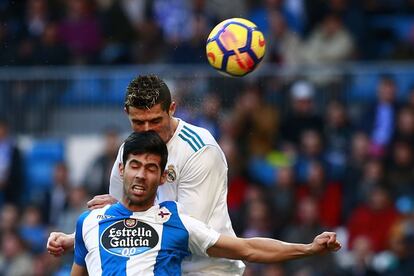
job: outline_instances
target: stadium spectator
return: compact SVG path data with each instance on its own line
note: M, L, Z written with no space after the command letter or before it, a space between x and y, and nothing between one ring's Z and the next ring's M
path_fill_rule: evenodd
M386 272L393 275L410 275L414 273L414 266L413 262L414 258L414 234L412 230L414 226L414 216L413 209L411 209L407 216L395 224L394 223L393 227L391 231L390 244L390 249L392 253L390 257L391 261L395 261L399 264L397 266L393 265L393 262L390 262Z
M0 274L6 276L31 276L33 271L32 268L32 258L26 247L24 242L18 233L14 232L5 233L1 236L0 265Z
M310 165L314 162L320 162L325 168L326 166L324 152L324 144L320 133L314 130L310 129L309 130L305 130L301 133L300 142L298 146L297 156L295 158L294 163L294 167L297 181L300 183L305 183L308 179Z
M112 167L116 159L120 142L118 130L110 128L105 131L104 136L104 147L102 153L96 159L92 161L87 170L88 173L84 176L83 184L85 187L89 195L96 196L94 195L107 194L109 191L109 181L111 173Z
M43 218L47 224L53 227L56 226L57 222L63 211L67 206L67 200L68 192L72 184L69 179L69 173L70 173L66 164L62 162L59 162L54 165L53 172L53 178L51 188L45 191L37 191L36 195L31 200L32 203L40 207L43 215Z
M395 200L401 199L402 197L406 197L414 199L414 159L413 144L405 141L396 141L390 150L390 158L388 167L386 169L386 182L390 189Z
M79 215L86 210L86 204L89 198L87 192L84 187L80 186L76 186L74 187L70 187L67 192L68 199L66 208L63 210L57 220L56 227L60 231L66 232L70 232L74 231L74 225L76 225L76 221Z
M296 66L302 63L301 56L297 53L301 51L302 43L301 37L291 29L288 26L285 19L283 14L280 12L275 10L273 11L269 11L269 27L270 31L267 37L267 52L266 58L271 62L279 64L285 66Z
M346 166L346 171L344 176L343 185L344 198L343 215L345 222L349 215L349 214L359 201L360 199L358 192L356 193L360 188L360 184L363 178L366 173L366 164L369 163L369 147L370 141L368 135L362 132L354 132L351 141L351 146L350 153L347 154L348 160ZM374 174L375 182L381 177Z
M395 130L391 141L391 145L395 143L395 141L404 141L411 144L414 144L414 106L412 107L406 106L401 108L398 112L396 122Z
M40 38L36 41L34 45L34 49L32 55L33 60L33 64L40 65L65 65L69 63L69 51L65 44L61 43L59 39L58 26L56 22L50 22L45 25L44 30Z
M318 204L312 197L305 197L299 203L296 210L297 220L293 223L288 225L282 235L282 239L288 241L293 241L304 242L317 233L324 229L320 224ZM325 275L334 272L336 267L332 256L326 255L324 256L312 257L307 259L297 260L287 263L285 267L288 275L299 275L302 273L320 274Z
M273 222L274 226L274 231L278 236L285 228L285 227L293 222L295 217L295 211L297 203L295 195L296 186L297 186L295 175L293 168L289 166L286 166L277 168L276 179L273 186L269 188L269 201L272 206L273 213L278 219Z
M345 188L347 203L345 203L347 210L344 210L347 218L354 209L358 206L367 202L369 202L370 195L372 191L376 186L380 186L385 185L385 174L383 162L377 159L371 158L372 159L367 159L363 166L362 174L359 178L355 178L355 182L353 183L348 182L349 186Z
M183 38L183 40L178 42L175 47L167 47L166 53L167 57L167 62L182 64L192 64L196 63L201 64L205 61L205 49L206 37L208 37L210 31L213 27L208 16L202 13L195 13L193 12L190 18L191 26L190 32L190 36L187 38Z
M298 205L300 205L301 201L311 197L317 205L319 215L318 215L321 226L331 229L340 225L343 195L342 190L341 183L330 181L327 178L325 170L322 164L318 162L312 161L307 168L308 174L305 182L297 187L296 192L296 200Z
M47 240L47 228L42 217L41 209L34 205L29 205L24 208L22 217L19 229L19 233L27 246L29 251L34 254L39 254L45 251L44 245Z
M341 19L338 15L331 13L333 14L327 14L319 26L312 31L309 37L305 42L303 49L303 57L306 64L311 64L325 65L339 63L345 61L352 57L354 46L355 48L352 36L345 27Z
M0 235L1 235L8 232L16 232L18 228L19 224L19 210L17 206L13 204L9 203L2 206L1 205L0 222Z
M229 211L230 218L231 218L233 227L237 235L240 235L242 227L241 224L242 219L241 208L246 200L247 196L247 192L250 184L249 183L246 175L245 162L241 158L240 153L237 147L235 142L227 135L219 139L219 144L225 154L229 169L228 172L228 191L227 200Z
M51 16L49 10L47 1L43 0L27 0L26 3L26 15L24 21L25 29L29 37L35 38L39 38L43 34L47 24L48 24Z
M344 178L347 163L348 153L350 149L349 142L352 138L353 130L349 118L347 110L343 103L336 101L331 101L326 108L325 118L324 135L325 139L324 143L325 153L325 157L328 167L328 175L330 179L341 180Z
M394 223L398 221L400 215L393 205L389 191L382 186L376 185L370 191L367 201L358 205L351 214L347 226L349 234L349 240L348 244L351 249L353 249L354 241L359 237L363 236L367 237L372 245L373 251L377 253L381 251L389 248L389 244L390 232Z
M351 246L352 249L346 257L345 257L341 266L342 267L341 272L345 275L357 275L376 276L380 275L375 269L374 265L374 261L375 253L372 248L372 244L369 238L365 236L358 236L353 242Z
M94 12L92 1L77 0L65 1L66 7L66 14L61 20L58 33L59 33L61 41L68 47L71 55L71 63L76 64L82 64L97 63L99 60L99 53L102 47L103 40L102 39L102 30L98 18Z
M386 75L382 75L377 85L377 102L368 107L364 118L366 125L371 137L371 146L370 151L372 155L380 157L384 156L394 133L396 117L398 110L398 105L396 101L397 87L395 81L392 76Z
M19 148L17 147L16 142L13 137L9 133L9 127L8 123L4 120L0 118L0 206L5 202L9 202L18 205L21 203L21 198L24 184L23 179L23 167L22 160Z
M290 91L291 95L291 110L282 121L280 132L282 141L285 141L297 146L299 144L302 133L306 130L311 129L323 134L323 121L320 115L316 114L316 110L315 103L313 98L315 93L313 85L306 81L297 81L292 86Z
M204 101L200 104L202 105L201 110L197 115L192 121L196 125L202 127L210 131L210 132L216 140L220 140L221 132L219 123L222 114L220 113L221 109L221 100L219 96L213 93L208 93L210 94L204 96Z

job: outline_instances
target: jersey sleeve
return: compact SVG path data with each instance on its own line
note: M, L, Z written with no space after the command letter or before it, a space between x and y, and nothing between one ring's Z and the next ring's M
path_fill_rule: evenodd
M123 152L123 148L124 144L122 144L119 149L118 152L117 156L111 171L110 181L109 190L109 194L116 198L119 201L121 201L123 192L122 188L123 186L121 177L119 171L119 165L122 161Z
M216 231L207 225L200 221L187 215L183 214L180 217L183 223L189 234L189 249L191 253L195 255L204 256L208 257L206 250L215 244L221 235Z
M186 164L182 172L183 177L180 180L180 184L178 185L177 200L182 206L190 206L192 207L187 209L187 213L193 217L205 223L209 224L209 221L220 199L226 199L227 193L227 165L220 149L214 146L207 146L194 154ZM227 212L227 210L223 210L223 212Z
M85 258L88 252L85 245L83 237L83 224L85 219L91 211L87 211L82 214L79 217L77 221L75 233L74 255L74 262L77 264L81 266L86 266Z

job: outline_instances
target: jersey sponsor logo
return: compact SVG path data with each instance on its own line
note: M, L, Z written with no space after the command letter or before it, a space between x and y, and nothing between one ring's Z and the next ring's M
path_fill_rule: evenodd
M106 251L117 256L128 257L138 255L155 247L159 241L159 237L155 229L149 225L145 223L132 218L120 220L107 227L103 232L100 239L100 244Z
M174 167L174 165L168 165L167 170L167 182L171 183L175 181L177 177L176 174Z

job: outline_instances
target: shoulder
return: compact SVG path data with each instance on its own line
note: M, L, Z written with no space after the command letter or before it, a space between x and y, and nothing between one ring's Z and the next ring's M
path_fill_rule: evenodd
M92 210L88 210L84 212L79 216L77 224L78 227L82 226L84 227L86 226L93 227L93 225L98 224L100 220L106 218L106 214L108 210L108 209L113 208L114 205L106 205L104 207Z
M184 144L185 144L196 152L206 146L218 146L218 145L211 133L207 129L196 126L182 121L181 127L178 132L178 139Z

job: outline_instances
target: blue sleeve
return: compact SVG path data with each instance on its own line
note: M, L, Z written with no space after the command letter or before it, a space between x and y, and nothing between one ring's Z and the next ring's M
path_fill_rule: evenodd
M90 211L87 211L82 214L79 217L77 221L76 228L75 236L74 257L74 262L79 265L85 267L86 265L85 258L88 252L85 246L85 244L83 238L83 233L82 231L85 218L89 215Z

